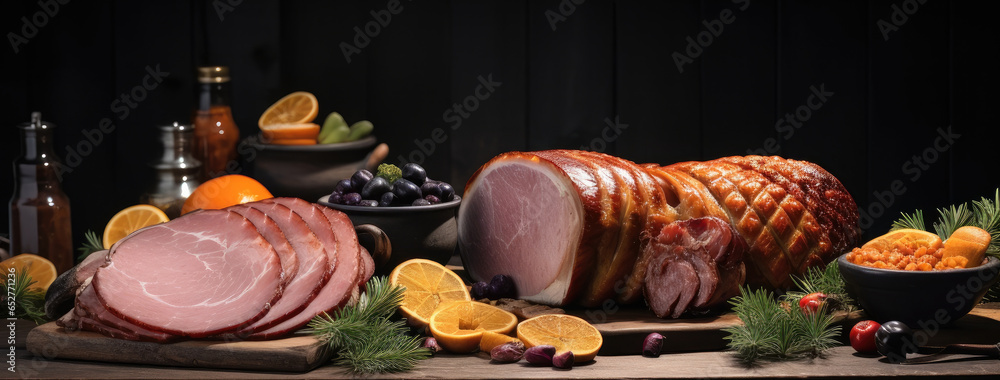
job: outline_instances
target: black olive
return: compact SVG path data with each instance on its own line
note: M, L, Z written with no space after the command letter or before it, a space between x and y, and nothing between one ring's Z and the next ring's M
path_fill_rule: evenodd
M373 174L369 171L365 169L361 169L354 173L350 179L351 187L354 192L358 192L373 178Z
M437 197L433 195L425 195L424 198L432 204L436 204L440 203L440 199Z
M426 170L418 164L413 163L409 163L404 165L401 169L401 177L410 181L419 186L423 184L427 178Z
M374 177L363 187L360 193L363 199L372 200L380 199L383 193L391 191L392 186L384 177Z
M335 187L335 192L346 193L354 192L352 186L351 179L343 179L339 181Z
M413 201L411 205L414 206L426 206L431 204L430 202L425 199L421 198Z
M475 283L472 285L470 294L473 299L476 300L487 298L490 298L490 286L488 283L480 281Z
M445 202L452 201L455 195L455 191L453 187L447 183L443 182L438 185L440 194L438 195L441 201Z
M392 191L400 201L408 203L413 202L414 200L422 198L422 194L419 187L412 182L406 179L400 178L393 182L392 187Z
M342 201L344 205L357 205L361 202L362 198L360 194L352 192L353 193L348 193L343 196L343 201Z
M385 207L386 206L391 206L396 200L395 194L390 191L391 192L386 192L382 194L379 204L379 206Z
M361 201L357 204L360 206L373 207L377 207L379 204L379 202L375 200L366 199Z
M493 277L490 282L490 286L492 289L492 295L491 299L510 298L515 298L517 297L514 280L510 276L499 274Z
M877 351L882 355L887 357L890 362L897 363L906 360L906 354L916 352L916 346L913 342L913 331L904 323L897 321L891 321L882 324L875 335L875 340Z
M420 187L423 195L425 196L429 195L433 195L440 198L440 190L439 186L440 182L428 179Z

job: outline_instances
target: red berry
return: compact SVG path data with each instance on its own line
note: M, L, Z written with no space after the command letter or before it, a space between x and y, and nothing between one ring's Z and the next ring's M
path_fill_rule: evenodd
M863 320L854 325L849 336L852 347L859 353L874 353L877 351L876 346L875 335L881 326L878 322L870 320Z
M802 311L808 314L812 314L820 310L824 303L827 296L822 293L817 292L815 293L811 293L803 297L799 302L799 306Z

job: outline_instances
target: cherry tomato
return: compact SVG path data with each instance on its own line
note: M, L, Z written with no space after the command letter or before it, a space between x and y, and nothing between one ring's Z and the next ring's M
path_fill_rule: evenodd
M799 302L799 306L802 311L808 314L814 313L821 309L827 297L824 293L815 292L817 293L811 293L803 297Z
M854 325L849 335L851 345L857 352L867 354L877 352L875 337L876 333L882 325L877 322L870 320L863 320Z

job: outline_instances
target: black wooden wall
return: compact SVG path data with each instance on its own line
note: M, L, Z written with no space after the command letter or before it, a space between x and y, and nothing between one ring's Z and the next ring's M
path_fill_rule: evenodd
M999 186L995 168L997 128L993 113L1000 98L997 63L1000 34L987 2L931 0L860 1L750 0L720 1L499 0L485 1L244 1L238 0L138 1L21 0L4 2L0 19L5 37L0 84L0 155L8 167L0 172L0 199L8 200L13 188L9 163L19 152L16 126L37 109L58 126L57 151L72 168L62 182L72 201L74 234L78 242L86 229L100 230L115 211L137 202L152 173L145 164L157 157L156 125L191 117L196 65L230 65L234 79L233 109L243 135L254 134L258 116L271 102L294 90L312 91L320 101L320 117L337 110L348 120L372 119L379 139L390 144L390 162L421 160L433 176L449 179L459 187L479 165L503 151L587 147L641 162L668 163L758 152L815 161L840 178L864 211L869 234L883 231L901 210L929 209L990 194ZM124 112L122 93L145 96ZM146 80L148 90L135 90L149 73L159 70L162 82ZM96 133L104 117L115 123L111 133ZM358 48L346 60L346 43ZM357 41L356 27L370 35Z

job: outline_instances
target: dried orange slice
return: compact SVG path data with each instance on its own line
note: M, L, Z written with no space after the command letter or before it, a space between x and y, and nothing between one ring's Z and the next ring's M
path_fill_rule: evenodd
M214 178L199 185L191 194L185 202L181 211L182 215L198 209L220 209L234 205L272 198L273 196L263 185L254 179L243 175L233 174Z
M528 319L520 323L517 327L517 336L527 348L539 345L551 345L555 347L557 352L573 351L574 356L574 363L586 362L594 359L603 343L603 338L600 332L588 322L578 317L561 314L548 314Z
M314 144L320 131L320 125L313 123L298 123L292 124L284 123L282 124L266 125L260 127L264 138L272 143L276 140L312 140Z
M310 123L315 119L318 113L318 102L315 96L311 93L303 91L298 91L287 95L270 106L261 116L257 125L263 129L267 126L279 124L287 124Z
M169 221L167 215L160 209L154 206L146 204L140 204L123 209L113 216L106 226L103 235L103 243L105 249L110 249L112 245L133 232L142 228L153 225Z
M27 288L32 289L36 289L45 292L53 282L57 276L57 272L55 267L52 262L45 258L34 254L24 253L9 258L0 262L0 268L6 276L12 267L19 276L22 270L26 270L31 279L35 282Z
M498 333L490 331L484 331L479 346L480 351L485 352L490 352L494 348L505 343L512 342L520 342L519 338L512 337L508 335Z
M453 353L468 353L478 349L484 333L488 331L500 334L507 334L513 331L517 323L517 317L506 311L491 305L474 301L455 301L441 306L432 315L429 322L430 331L439 344L446 350Z
M957 258L964 257L968 261L961 266L966 268L981 265L992 238L989 232L980 228L972 226L963 226L954 231L943 244L942 259L943 260L953 257Z
M412 259L399 264L390 274L389 280L391 284L405 287L404 298L399 309L410 325L418 328L427 326L432 315L441 304L453 301L463 301L472 300L462 279L455 273L436 262L424 259Z
M861 247L863 249L873 248L879 251L889 251L895 248L907 247L913 250L923 247L930 249L937 249L942 248L943 244L939 236L930 232L914 229L898 229L878 237L868 242Z

